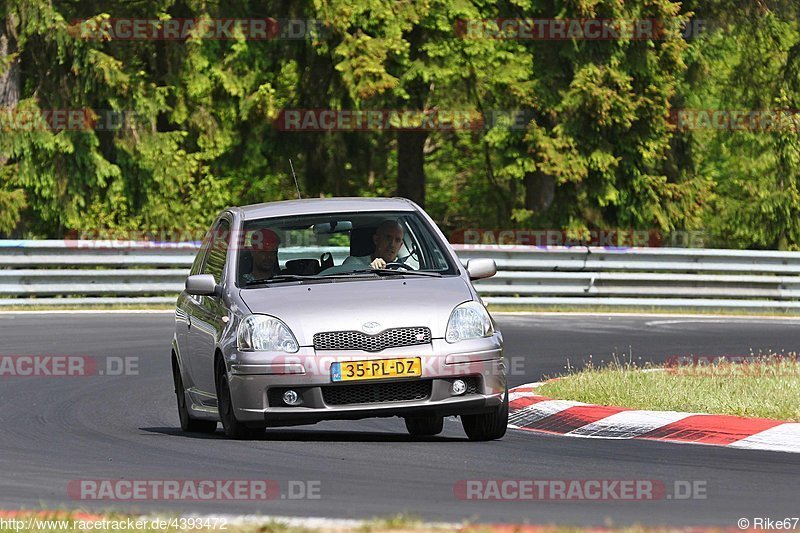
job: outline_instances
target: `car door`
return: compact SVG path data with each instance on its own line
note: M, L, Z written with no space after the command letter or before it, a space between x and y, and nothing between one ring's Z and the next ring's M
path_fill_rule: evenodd
M194 387L194 382L190 356L191 352L188 343L188 334L191 327L191 316L199 302L198 297L191 295L183 291L179 297L176 305L175 320L176 318L175 334L183 375L184 385L188 388ZM194 275L199 273L204 262L209 243L211 232L209 232L197 254L190 269L189 276Z
M191 305L190 319L191 323L187 336L190 352L192 372L196 389L204 397L215 398L214 357L218 339L225 326L223 319L228 313L220 296L195 296ZM231 222L226 216L219 220L213 230L206 255L199 273L212 275L217 283L222 285L231 234Z

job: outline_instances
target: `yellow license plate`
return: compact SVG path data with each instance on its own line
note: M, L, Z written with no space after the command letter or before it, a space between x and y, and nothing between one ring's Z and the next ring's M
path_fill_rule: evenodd
M362 361L335 362L331 364L331 374L333 382L408 377L418 377L422 375L420 357Z

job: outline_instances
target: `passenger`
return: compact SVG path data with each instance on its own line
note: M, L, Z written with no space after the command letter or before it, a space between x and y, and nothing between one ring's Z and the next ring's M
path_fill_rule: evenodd
M250 242L244 248L250 252L252 259L252 269L250 273L245 273L242 277L245 282L251 282L259 280L271 279L274 276L280 274L280 269L278 259L278 250L280 243L280 238L275 232L269 229L264 228L253 231L250 237Z

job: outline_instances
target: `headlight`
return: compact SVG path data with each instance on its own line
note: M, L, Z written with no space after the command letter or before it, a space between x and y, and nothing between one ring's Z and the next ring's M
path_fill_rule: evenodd
M479 302L472 301L466 302L456 307L451 314L447 327L445 339L450 343L455 343L464 340L491 336L494 332L490 316L486 310Z
M239 325L237 331L237 340L239 351L281 351L289 353L294 353L298 351L299 345L290 330L283 322L276 318L264 315L248 315Z

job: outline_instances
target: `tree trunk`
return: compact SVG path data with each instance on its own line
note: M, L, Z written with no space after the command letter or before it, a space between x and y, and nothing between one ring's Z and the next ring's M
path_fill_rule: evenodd
M525 208L539 215L548 209L554 200L555 186L554 178L539 171L527 173L524 178L525 189Z
M18 60L13 60L6 70L0 71L0 112L10 112L19 103L20 87L20 82ZM17 52L17 39L14 15L9 13L4 19L0 20L0 64L3 64L9 55ZM0 165L5 164L7 158L2 154L0 154Z
M300 183L302 197L318 197L323 193L333 191L338 194L338 185L341 180L342 169L336 166L331 153L340 148L335 134L310 131L297 135L305 155L303 178ZM333 66L327 57L318 54L309 48L298 56L301 72L305 73L301 81L298 107L306 109L325 109L330 107L330 92L335 73Z
M426 181L424 167L424 146L428 135L428 131L400 131L398 135L398 168L397 191L398 196L410 199L422 207L425 203L425 185Z
M14 60L5 71L0 71L0 108L15 107L19 100L20 82L18 61ZM14 28L13 15L9 14L5 20L0 21L0 64L10 55L17 52L17 42L16 29Z
M398 160L397 195L412 200L423 208L425 204L425 193L426 179L424 167L424 148L429 132L424 130L399 131L397 135L398 145ZM406 89L410 98L405 105L417 111L425 111L431 86L422 79L418 77L409 81ZM427 37L423 29L416 27L407 34L406 38L410 46L410 58L415 61L421 58L421 48Z

